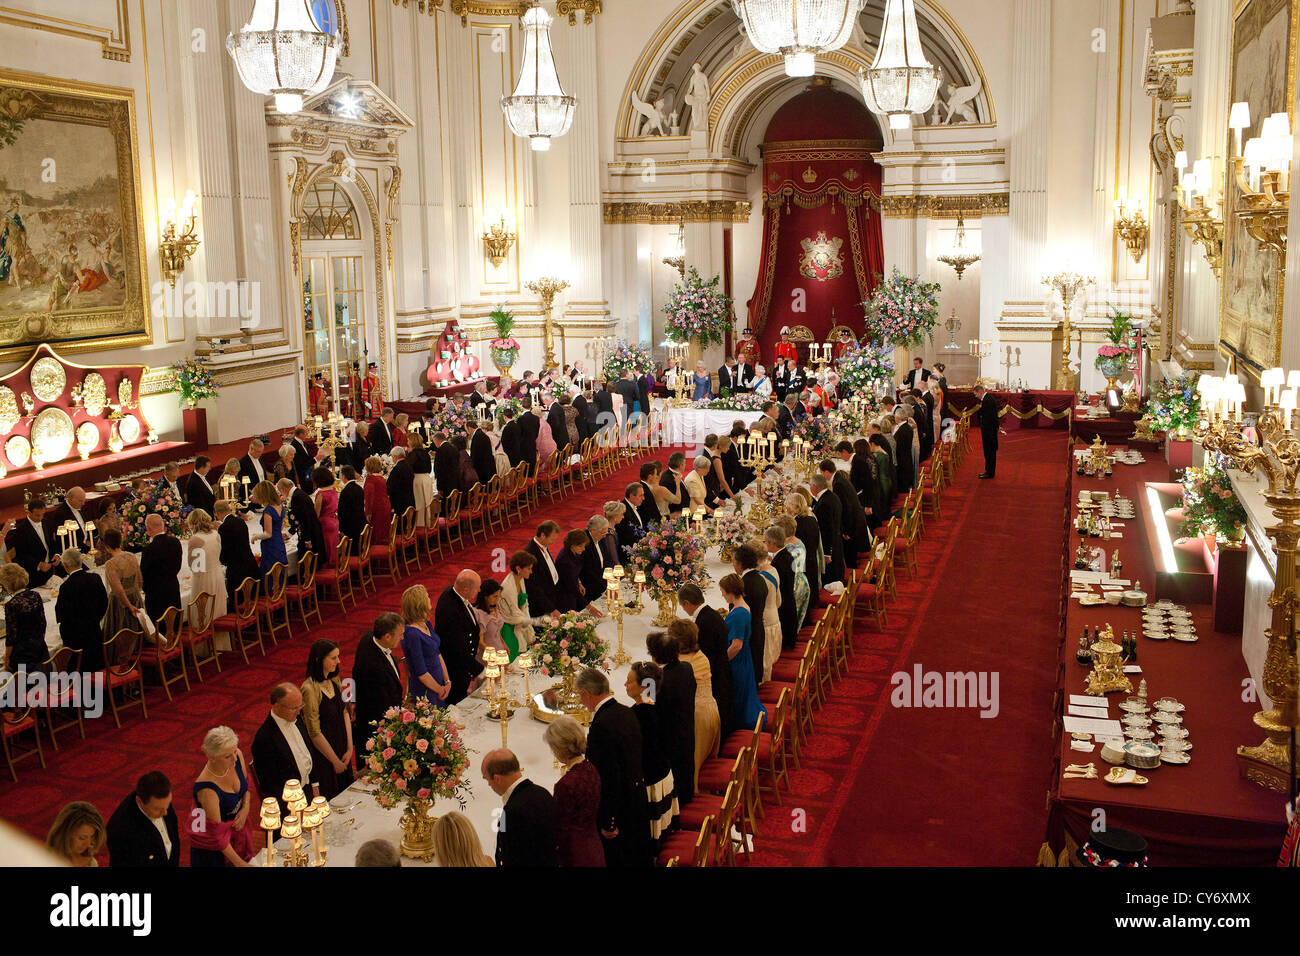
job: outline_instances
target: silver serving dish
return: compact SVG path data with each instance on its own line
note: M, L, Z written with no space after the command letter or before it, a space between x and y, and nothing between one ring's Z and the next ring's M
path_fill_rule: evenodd
M1129 766L1139 769L1152 769L1158 767L1160 762L1160 748L1150 743L1143 741L1130 741L1123 746L1126 762Z
M1173 635L1173 639L1180 642L1189 643L1197 642L1200 638L1194 633L1183 633L1175 632Z
M1185 706L1176 699L1169 697L1166 697L1155 700L1154 705L1158 711L1165 711L1174 713L1178 713L1185 710Z
M1125 727L1126 736L1133 740L1144 741L1153 741L1156 736L1154 732L1148 729L1135 727L1131 728Z

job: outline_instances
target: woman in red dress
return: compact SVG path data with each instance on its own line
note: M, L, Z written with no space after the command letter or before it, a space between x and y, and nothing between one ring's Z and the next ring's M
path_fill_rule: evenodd
M605 859L597 821L601 790L600 776L596 768L585 759L586 737L581 726L573 717L559 717L549 724L543 735L555 758L564 768L554 788L558 827L558 862L561 867L604 867Z
M387 545L389 541L389 533L393 515L385 479L382 472L382 463L378 456L371 456L366 461L366 479L363 487L364 499L364 509L367 521L372 529L372 545Z

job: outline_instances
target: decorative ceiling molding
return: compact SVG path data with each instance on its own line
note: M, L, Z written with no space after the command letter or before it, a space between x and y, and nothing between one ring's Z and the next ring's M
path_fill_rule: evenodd
M636 223L665 224L713 222L748 222L751 210L751 203L747 201L721 200L689 200L675 203L629 202L603 202L604 223L609 224L625 224Z
M120 62L129 62L131 58L128 0L117 0L114 4L116 12L116 22L110 25L86 23L34 12L20 10L0 5L0 23L52 33L73 38L89 40L100 44L102 58Z
M882 215L886 218L956 219L960 215L968 219L989 216L1007 215L1009 211L1009 195L1005 193L983 193L970 195L886 195L881 198Z
M520 18L527 11L531 4L522 0L504 0L450 0L450 9L452 14L460 17L462 26L467 28L470 15L489 17Z
M583 12L583 24L592 24L594 15L603 13L601 0L557 0L556 9L557 16L563 16L567 15L568 23L572 26L576 25L578 12Z

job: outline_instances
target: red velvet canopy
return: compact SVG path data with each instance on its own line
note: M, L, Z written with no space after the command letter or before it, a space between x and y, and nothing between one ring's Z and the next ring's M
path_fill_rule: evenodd
M748 323L758 337L764 359L771 359L782 326L806 325L823 342L834 325L847 325L860 337L864 326L861 302L869 298L883 269L882 233L879 219L881 171L870 155L883 146L875 121L858 98L834 89L820 76L804 91L780 108L769 123L762 148L763 160L764 237L756 287L748 305Z

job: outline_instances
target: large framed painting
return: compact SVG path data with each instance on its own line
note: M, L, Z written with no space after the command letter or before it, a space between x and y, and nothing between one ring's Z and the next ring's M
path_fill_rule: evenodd
M1234 361L1238 371L1258 380L1260 370L1280 365L1285 272L1277 255L1250 236L1237 212L1239 193L1230 165L1225 176L1225 240L1219 336L1221 352ZM1238 0L1234 9L1230 87L1230 102L1248 102L1252 129L1245 131L1243 140L1258 134L1264 118L1279 111L1293 114L1297 43L1296 0ZM1228 137L1226 155L1233 155L1232 133L1224 130Z
M34 343L52 343L67 351L139 346L151 342L147 268L142 220L134 94L131 90L60 81L34 75L0 70L0 359L29 354Z

